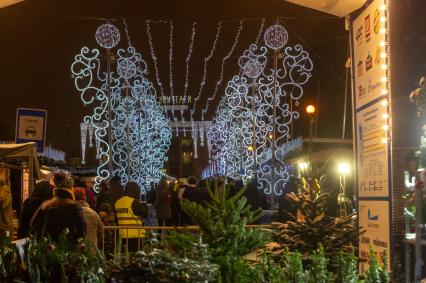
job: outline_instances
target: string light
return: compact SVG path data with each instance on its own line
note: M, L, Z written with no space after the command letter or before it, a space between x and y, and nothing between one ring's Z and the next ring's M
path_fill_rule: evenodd
M169 27L170 31L169 36L169 81L170 91L170 95L172 98L172 109L171 109L173 121L176 121L175 114L175 103L174 99L173 82L173 32L174 28L173 23L170 19L169 23Z
M157 58L154 49L154 47L151 32L151 20L147 20L146 23L146 29L148 40L149 43L151 56L153 60L155 72L156 81L160 89L161 96L164 97L164 91L163 86L160 79L159 74L158 63Z
M185 61L186 65L185 79L184 90L184 98L185 96L186 98L189 85L189 66L192 55L194 44L195 40L196 28L197 23L195 21L192 26L192 31L191 38L188 50L188 54Z
M204 116L207 112L209 108L210 102L215 99L217 93L219 89L219 87L222 83L224 75L224 67L226 62L232 55L239 41L240 36L243 28L243 20L241 20L235 38L234 42L231 47L230 51L228 52L222 60L221 69L219 79L216 83L215 88L213 94L209 97L207 99L206 105L202 111L203 115L202 116L202 121L204 121Z
M200 84L200 88L198 94L194 99L193 102L193 106L190 113L191 117L191 122L193 122L193 115L195 111L197 103L197 102L200 98L206 83L207 71L208 62L209 62L212 57L214 53L221 33L222 27L222 22L221 20L218 24L217 31L210 52L207 57L204 58L203 77Z
M258 33L256 37L255 44L258 45L259 41L260 40L264 25L265 21L264 17L261 21L260 27L259 28Z

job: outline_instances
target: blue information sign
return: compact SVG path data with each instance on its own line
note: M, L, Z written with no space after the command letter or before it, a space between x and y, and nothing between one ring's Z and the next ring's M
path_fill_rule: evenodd
M37 152L43 152L44 148L47 116L47 111L45 110L36 109L18 108L17 110L16 123L16 127L15 142L18 143L35 142L37 145Z

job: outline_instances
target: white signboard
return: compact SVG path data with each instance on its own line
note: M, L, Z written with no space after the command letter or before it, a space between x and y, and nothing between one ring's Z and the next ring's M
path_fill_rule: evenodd
M388 258L388 269L390 265L392 251L391 244L392 235L390 230L392 217L390 213L391 201L391 160L390 151L392 142L391 137L391 116L389 70L389 47L387 26L388 22L388 10L385 0L374 0L358 14L352 17L351 27L353 88L356 143L357 188L359 225L366 230L366 234L360 235L360 257L367 259L370 247L379 255L386 249ZM368 262L363 262L360 267L361 274L368 266Z
M389 197L389 163L387 134L388 130L385 126L384 122L387 118L387 107L382 100L356 113L357 138L356 142L357 152L357 163L358 197Z
M383 77L386 77L386 51L386 41L384 12L381 8L385 0L376 0L362 13L353 21L352 37L353 49L353 56L352 61L354 66L355 88L355 108L358 109L368 103L378 98L387 94L383 87L386 82Z
M390 232L389 205L389 201L375 201L367 200L365 201L359 201L359 223L367 232L360 236L359 251L360 257L366 260L368 259L370 248L379 256L380 261L385 250L388 261L387 266L390 271ZM361 273L364 273L368 267L368 263L366 261L360 263L360 269Z

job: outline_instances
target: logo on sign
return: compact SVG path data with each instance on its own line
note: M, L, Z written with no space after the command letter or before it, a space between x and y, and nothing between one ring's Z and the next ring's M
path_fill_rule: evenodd
M366 59L366 71L369 71L373 66L373 60L371 55L369 53Z
M377 215L373 215L371 214L371 210L369 207L367 214L368 212L368 220L373 221L377 221L379 220L379 216L376 214Z
M363 63L362 59L360 59L357 65L357 74L359 78L363 73Z
M379 33L380 29L380 13L379 9L376 9L374 13L374 17L373 22L374 20L374 31L377 35Z
M369 41L370 40L371 30L370 15L367 15L365 18L365 33L366 41Z
M366 90L361 84L358 88L358 97L360 98L364 96L365 96L366 92Z
M360 26L356 31L356 38L357 44L359 47L362 43L363 35L363 26Z
M36 128L33 126L27 126L24 132L24 133L26 137L26 138L31 139L35 138L36 136L36 132L37 134Z
M375 55L374 62L378 65L379 65L381 61L381 57L382 49L380 46L377 46L375 50Z

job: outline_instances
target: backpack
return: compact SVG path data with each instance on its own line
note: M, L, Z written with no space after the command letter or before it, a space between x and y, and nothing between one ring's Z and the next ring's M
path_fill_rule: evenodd
M158 226L158 222L155 209L153 205L149 203L147 203L148 208L148 215L147 217L143 219L144 226Z

